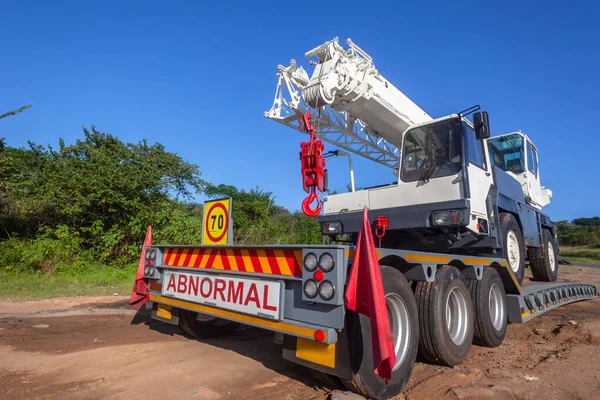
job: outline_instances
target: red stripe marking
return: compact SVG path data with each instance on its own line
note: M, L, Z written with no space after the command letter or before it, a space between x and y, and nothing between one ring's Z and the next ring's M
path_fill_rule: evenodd
M284 250L284 254L285 256L291 271L294 276L302 276L302 273L300 265L297 260L295 256L295 251L293 250Z
M259 273L263 273L262 267L258 258L256 250L248 250L249 255L255 272Z
M244 263L243 258L241 254L241 250L237 249L234 249L233 252L235 257L236 263L238 267L238 270L244 272L246 271L246 268Z
M182 255L184 250L183 248L178 248L176 249L175 250L176 256L172 264L173 266L177 266Z
M280 275L281 275L281 272L275 254L276 253L272 250L265 250L265 253L270 266L273 274Z
M205 254L205 253L204 249L199 249L198 257L197 257L193 266L195 268L199 268L201 264L201 262Z
M210 249L210 254L205 268L208 269L212 268L215 259L218 252L218 250L216 249Z
M231 270L231 268L227 255L226 250L219 250L219 254L221 258L224 270Z
M193 255L194 251L193 249L187 249L188 251L188 253L183 262L184 267L185 266L189 266L189 264L190 260Z

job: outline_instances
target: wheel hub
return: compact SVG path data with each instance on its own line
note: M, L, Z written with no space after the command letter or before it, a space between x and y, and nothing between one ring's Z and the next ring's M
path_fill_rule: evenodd
M500 287L494 283L491 287L489 293L489 309L491 321L493 326L496 331L500 331L502 329L504 322L504 301Z
M467 335L469 323L468 318L467 303L465 293L455 286L449 293L446 303L446 318L447 330L452 341L457 345L461 345L465 340Z
M393 370L396 370L404 361L408 352L410 339L412 334L408 309L403 299L398 295L394 293L390 293L386 295L386 302L390 324L394 340L394 346L396 358L396 363Z
M513 231L509 231L507 237L507 241L506 245L507 247L507 251L508 261L512 271L516 273L519 270L521 253L519 243L516 235Z
M547 244L548 257L551 271L555 272L556 266L556 259L554 250L553 245L551 241L550 240Z

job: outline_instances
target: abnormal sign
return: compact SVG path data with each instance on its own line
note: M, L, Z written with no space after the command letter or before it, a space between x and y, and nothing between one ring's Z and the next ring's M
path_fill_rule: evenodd
M174 271L167 271L164 276L163 295L193 302L253 315L280 320L281 316L280 298L281 294L281 281L273 281L198 273L189 273Z
M203 232L202 243L205 245L228 245L233 244L231 213L231 198L226 198L217 200L205 201L204 206Z

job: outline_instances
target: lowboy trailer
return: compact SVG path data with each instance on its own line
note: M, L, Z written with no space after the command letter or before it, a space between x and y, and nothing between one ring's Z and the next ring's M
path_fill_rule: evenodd
M185 333L200 338L232 333L242 324L270 330L283 337L283 358L305 366L320 379L337 378L347 387L370 398L383 399L400 393L411 375L418 352L431 363L452 366L465 360L472 343L493 348L502 344L509 322L522 323L559 306L599 296L596 286L558 280L559 250L555 227L541 209L550 202L552 191L541 186L537 149L522 131L491 137L487 113L476 107L434 120L376 71L371 57L349 39L347 52L333 39L305 54L317 58L311 78L293 59L288 67L278 66L279 79L273 106L264 117L309 134L310 141L301 144L302 185L309 194L301 207L307 215L319 216L322 232L334 244L281 246L197 246L155 245L145 248L144 278L149 283L148 304L155 319L178 325ZM373 232L376 250L396 359L388 385L375 371L369 318L346 308L344 298L349 275L364 214ZM319 198L319 191L326 191L327 174L323 141L342 149L330 154L348 156L352 191ZM350 153L358 155L392 169L397 181L356 191ZM523 281L528 261L534 281Z
M458 290L447 289L441 297L446 301L438 308L449 318L440 324L426 327L426 331L443 329L450 340L431 345L425 350L432 354L447 347L467 347L460 352L460 360L446 355L437 362L446 365L457 363L465 358L472 341L481 345L498 346L505 335L507 322L522 323L558 306L598 296L596 286L571 282L531 282L521 286L504 259L377 248L385 286L399 280L407 286L386 290L390 323L396 340L397 358L403 371L394 371L391 385L385 386L373 372L368 319L346 310L343 299L345 281L354 253L353 246L297 246L223 247L155 245L148 249L149 301L147 306L152 308L152 318L179 326L188 335L199 338L213 337L234 332L240 324L266 329L283 335L283 357L317 372L337 377L354 390L372 398L386 398L399 392L409 379L419 346L419 320L424 312L437 310L424 310L408 301L414 290L422 297L421 291L434 290L435 283L447 285L461 281ZM311 281L321 285L328 281L330 290L321 294L303 290ZM452 278L440 277L439 271L460 273ZM324 270L319 262L329 260Z

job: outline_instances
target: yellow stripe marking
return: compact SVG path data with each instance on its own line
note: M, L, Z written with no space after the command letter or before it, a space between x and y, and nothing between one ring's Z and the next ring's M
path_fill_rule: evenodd
M160 304L157 305L157 310L156 314L158 317L170 320L172 317L172 306L168 305Z
M202 257L201 262L199 268L206 268L207 263L209 258L212 253L213 249L207 250L209 251L204 250L203 259Z
M279 266L282 275L292 275L292 273L285 257L283 250L275 250L274 252L276 259L276 261Z
M233 250L229 249L227 250L226 251L227 257L229 262L230 268L233 271L239 271L239 270L235 256Z
M172 250L167 254L167 258L166 263L168 265L172 265L173 259L176 251Z
M189 266L193 266L195 263L198 257L200 251L198 250L200 249L195 249L192 254L193 254L190 260L189 265Z
M429 255L411 254L407 254L405 258L408 261L434 262L439 263L447 263L450 261L449 257L441 256Z
M512 279L518 290L519 294L523 293L522 292L522 290L521 286L515 276L510 266L507 266L506 269L509 273Z
M177 307L187 308L199 312L219 317L221 317L251 324L269 329L279 330L287 333L309 337L314 337L316 330L311 328L297 326L281 321L272 321L231 311L205 306L151 294L150 300ZM325 331L325 336L327 340L327 334Z
M488 265L492 264L492 261L488 259L484 259L468 258L464 258L463 261L466 264L470 265L474 264L479 265Z
M272 274L272 271L267 258L264 250L259 250L258 249L257 254L263 273Z
M222 257L219 250L217 249L212 250L216 253L212 266L208 266L206 267L219 270L223 270L224 268Z
M296 357L306 360L310 362L326 366L331 368L335 368L335 359L336 343L328 344L302 338L297 338Z
M178 263L177 261L177 266L184 266L184 262L186 257L187 257L188 253L188 249L183 249L179 258Z
M254 270L249 254L248 250L246 250L242 249L241 253L244 264L245 267L247 272L254 272Z
M502 266L507 266L507 262L505 260L501 260L500 263Z
M346 257L347 257L351 258L355 256L356 250L347 249L346 252ZM376 252L376 254L377 258L381 258L382 254L381 252ZM298 259L302 266L301 254L299 259L298 257Z

